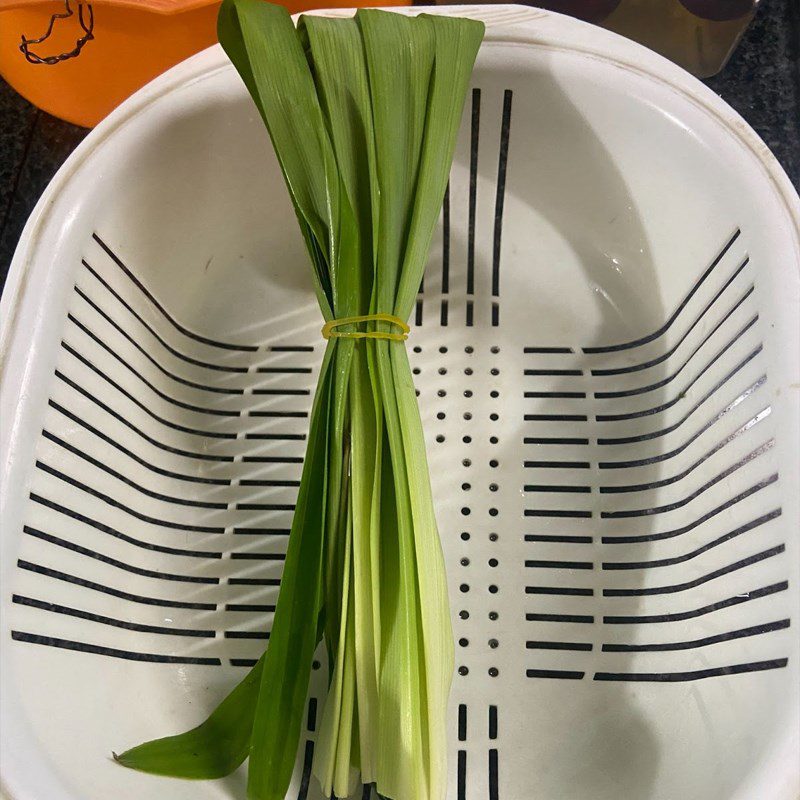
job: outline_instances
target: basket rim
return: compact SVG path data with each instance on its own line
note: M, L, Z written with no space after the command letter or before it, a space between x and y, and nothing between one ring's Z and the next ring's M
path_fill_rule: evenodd
M533 47L580 54L613 65L673 90L689 103L702 110L741 145L751 159L749 166L759 168L762 180L777 195L791 224L795 268L800 278L800 198L779 163L751 127L719 97L684 70L642 46L607 31L559 14L513 5L488 6L442 6L431 8L393 8L396 13L454 13L479 18L487 23L486 47ZM76 174L93 156L94 152L140 114L171 93L233 67L219 45L214 45L170 69L126 100L81 143L51 181L28 220L16 250L0 305L0 376L3 386L0 403L3 420L0 444L8 456L0 470L0 483L4 488L14 459L18 400L24 375L11 369L12 352L31 344L24 341L27 320L22 307L35 290L30 276L42 233L51 220L48 211ZM31 765L20 757L25 734L4 723L2 748L6 755L0 780L0 796L21 800L25 796L19 793ZM54 797L67 796L56 792L62 786L46 765L38 765L39 779L50 783ZM5 669L3 673L4 696L10 696L13 687ZM350 15L352 9L315 12L339 16ZM0 497L0 507L6 507L6 491ZM5 722L12 722L12 714L5 710Z

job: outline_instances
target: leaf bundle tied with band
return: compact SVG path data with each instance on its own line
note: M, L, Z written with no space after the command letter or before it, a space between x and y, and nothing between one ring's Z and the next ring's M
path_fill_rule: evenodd
M293 774L314 654L322 640L329 656L329 687L317 736L313 769L326 796L350 797L364 782L392 800L443 800L447 790L446 712L453 665L453 647L445 568L436 524L421 423L405 343L411 313L443 199L472 68L483 34L483 24L466 19L365 10L350 18L301 17L296 28L285 9L257 0L224 0L219 17L220 40L247 87L269 131L309 255L327 343L311 415L307 449L278 600L266 653L204 723L189 732L140 745L116 757L125 767L184 778L220 778L248 759L249 800L283 800Z

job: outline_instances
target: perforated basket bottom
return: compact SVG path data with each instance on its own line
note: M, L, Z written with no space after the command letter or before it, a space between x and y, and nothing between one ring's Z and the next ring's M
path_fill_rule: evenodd
M773 326L787 325L774 290L778 266L757 204L747 212L723 214L750 195L732 189L735 174L702 143L704 111L641 74L555 49L509 46L513 59L496 43L483 49L408 346L418 391L449 585L457 650L449 733L450 800L762 800L765 782L752 793L740 788L791 736L785 698L796 698L796 641L789 626L796 599L796 457L782 421L790 420ZM313 391L324 344L295 223L244 88L220 56L206 54L167 98L127 118L109 145L100 140L81 197L100 198L74 210L74 258L67 266L69 289L52 376L41 398L41 426L18 528L18 564L6 589L13 685L37 744L75 800L233 800L244 797L244 770L218 783L185 783L131 773L110 763L109 752L196 725L267 647L301 468ZM327 671L319 656L290 798L320 798L309 772ZM592 82L610 71L602 92ZM647 80L647 103L636 94Z
M619 739L604 756L613 761L643 732L634 704L658 708L675 700L667 684L781 669L787 664L779 632L789 627L778 480L770 454L774 443L751 268L738 230L698 271L698 279L663 326L636 341L600 346L569 339L543 343L503 326L500 296L420 293L410 348L425 430L450 581L458 656L453 695L454 797L499 797L502 775L510 797L525 798L525 762L505 755L526 747L518 707L525 704L540 731L613 711L612 732ZM15 591L14 640L78 652L95 671L96 658L220 669L226 683L255 661L267 640L303 456L309 407L322 345L311 330L273 344L246 346L205 340L176 321L107 242L95 234L76 284L38 452ZM299 796L305 796L321 687L316 678L308 712Z

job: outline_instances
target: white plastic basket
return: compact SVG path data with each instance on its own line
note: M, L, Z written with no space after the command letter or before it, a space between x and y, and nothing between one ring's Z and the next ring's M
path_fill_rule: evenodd
M642 47L574 20L518 6L460 8L490 23L474 77L447 198L410 339L450 580L457 648L450 739L452 800L794 800L798 797L798 590L800 219L797 196L765 146L737 115L695 79ZM244 797L244 772L211 784L170 781L123 770L109 752L199 722L266 645L322 344L305 255L264 127L222 50L214 47L170 71L127 101L88 137L54 179L25 229L2 302L2 782L12 800L199 800ZM317 670L291 798L319 797L308 772L323 671Z

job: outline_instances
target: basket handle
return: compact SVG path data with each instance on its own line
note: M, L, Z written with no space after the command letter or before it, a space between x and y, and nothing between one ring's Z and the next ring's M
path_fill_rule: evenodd
M84 4L78 0L78 20L83 33L72 50L58 55L50 56L41 56L35 53L30 49L30 45L40 44L45 41L51 36L56 21L60 19L66 19L73 16L74 12L70 5L70 0L65 0L65 11L51 15L47 29L42 36L29 39L22 33L19 48L27 61L32 64L54 65L71 58L78 56L87 42L93 39L94 17L92 4ZM83 14L86 8L86 15Z

